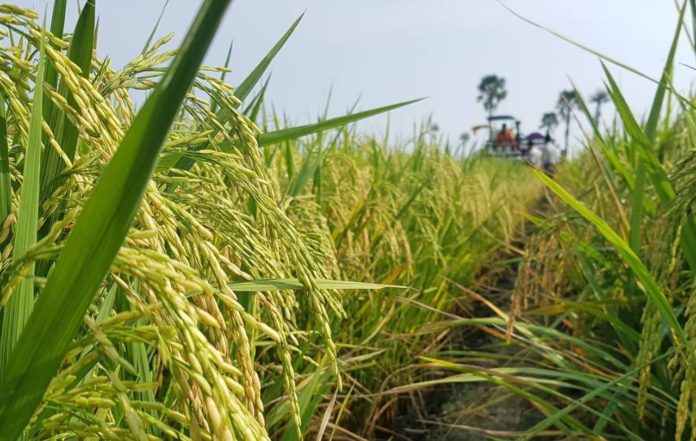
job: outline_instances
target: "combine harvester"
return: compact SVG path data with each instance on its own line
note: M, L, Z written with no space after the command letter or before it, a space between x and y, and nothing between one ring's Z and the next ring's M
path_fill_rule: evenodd
M534 132L528 135L522 133L520 120L510 115L493 115L487 118L487 124L477 126L472 129L473 133L483 130L489 130L484 150L490 156L501 157L528 162L537 167L550 171L554 169L561 159L560 153L553 140L538 132Z

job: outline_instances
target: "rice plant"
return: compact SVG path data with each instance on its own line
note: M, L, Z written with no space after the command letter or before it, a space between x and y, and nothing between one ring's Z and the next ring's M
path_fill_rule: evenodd
M65 32L66 1L55 1L48 28L38 24L47 18L12 5L0 5L0 245L1 317L0 346L0 439L302 439L308 432L317 437L372 436L399 405L378 392L411 378L395 374L442 339L427 327L445 309L456 307L459 296L450 291L448 280L467 283L493 250L510 242L520 212L536 199L540 186L525 166L485 160L454 158L441 149L442 141L425 130L403 145L356 133L349 123L406 105L413 101L333 117L323 116L314 124L291 126L264 109L265 71L300 22L299 18L237 88L224 81L229 68L200 66L229 1L204 0L180 48L168 48L171 35L147 41L140 55L119 70L95 51L97 3L89 1L83 5L74 33ZM150 91L145 103L136 110L134 91Z

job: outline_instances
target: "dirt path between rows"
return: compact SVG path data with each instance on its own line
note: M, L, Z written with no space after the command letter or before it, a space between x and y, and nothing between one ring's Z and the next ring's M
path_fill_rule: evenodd
M420 401L427 404L424 408L410 407L398 418L389 435L382 439L413 441L480 441L492 439L513 439L538 422L541 416L527 401L489 383L473 383L442 384L420 393ZM482 270L476 278L477 284L470 289L504 311L508 311L510 307L510 296L514 288L520 257L525 245L525 239L536 229L532 224L526 223L519 228L516 240L508 248L501 251L491 264ZM478 358L470 360L471 364L489 368L506 366L503 356L498 360L494 357L512 354L515 348L506 346L501 340L475 327L461 326L453 330L447 348L453 354L469 351L484 352L492 355L486 359ZM458 312L462 317L485 317L493 315L491 309L472 298L472 309ZM543 213L549 210L548 201L544 196L534 209L534 213ZM431 378L442 378L453 374L453 372L441 371Z

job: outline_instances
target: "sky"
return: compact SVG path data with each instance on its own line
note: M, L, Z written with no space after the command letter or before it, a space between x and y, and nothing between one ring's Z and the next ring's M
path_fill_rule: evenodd
M296 124L309 122L322 112L331 90L330 115L341 115L357 101L360 110L424 96L428 99L391 113L390 130L406 140L415 126L430 116L444 135L456 142L460 134L485 121L486 112L476 100L478 83L485 74L499 74L507 79L508 96L497 110L520 118L524 132L537 130L542 113L553 110L560 91L571 87L571 79L585 96L601 88L604 80L598 58L514 16L496 0L235 0L230 6L205 62L214 65L223 65L229 45L233 40L230 82L237 85L300 14L306 12L302 22L271 67L272 75L266 100ZM634 67L655 78L660 76L676 25L677 11L673 0L499 0L519 14L572 39ZM99 25L98 53L108 54L117 68L139 54L164 4L164 0L96 0ZM170 0L157 34L176 33L173 46L182 38L201 1ZM641 114L647 112L656 86L616 67L612 69L629 103ZM675 74L675 86L686 93L692 86L693 70L678 64ZM387 117L377 117L361 125L362 131L383 132ZM43 12L50 0L12 0L16 4ZM676 61L690 66L696 63L684 39ZM73 13L67 29L73 29L75 4L68 2Z

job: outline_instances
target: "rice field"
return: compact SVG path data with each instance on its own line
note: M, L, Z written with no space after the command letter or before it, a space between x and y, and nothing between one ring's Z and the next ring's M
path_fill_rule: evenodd
M204 0L179 49L170 47L171 35L147 41L141 54L119 70L95 51L98 4L85 2L74 30L65 30L66 1L56 0L47 17L3 3L0 10L0 440L110 440L493 439L696 439L694 271L696 263L696 231L692 211L696 114L691 100L675 91L670 82L677 39L694 37L682 22L696 6L685 1L662 78L654 80L655 100L648 117L633 113L607 67L607 88L620 120L611 128L600 126L580 96L577 114L588 126L585 151L551 177L522 163L479 155L456 155L427 123L409 140L394 141L386 134L362 134L352 123L408 105L411 101L335 116L321 114L313 124L295 126L264 106L268 66L297 27L296 21L239 85L225 81L231 65L201 65L229 0ZM531 423L521 428L491 428L478 416L498 410L514 396ZM461 384L488 385L487 393L456 401L428 416L433 390L460 395ZM136 107L136 95L148 97Z

